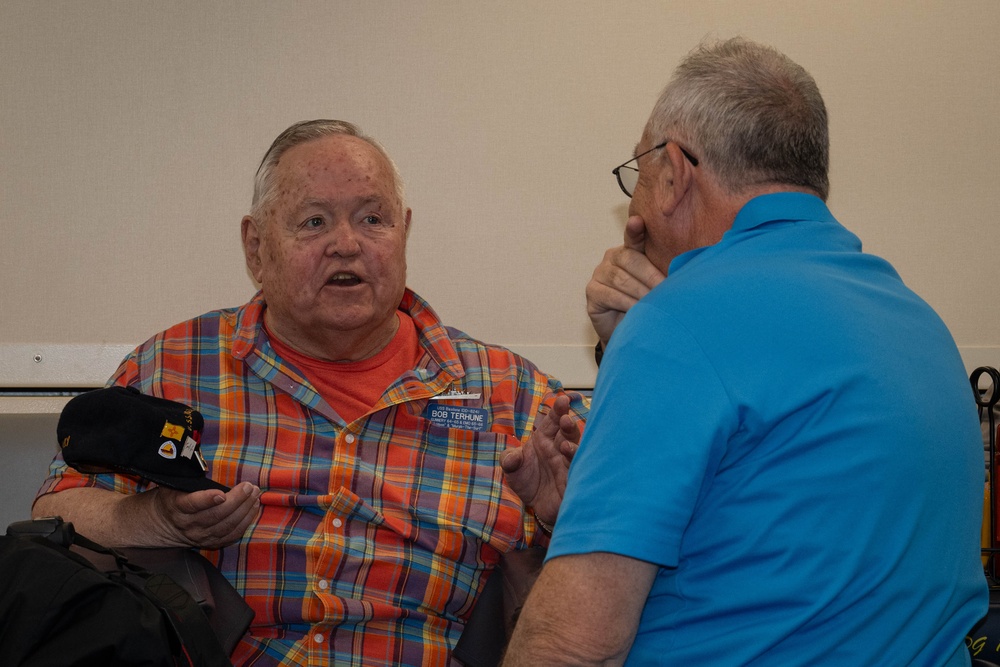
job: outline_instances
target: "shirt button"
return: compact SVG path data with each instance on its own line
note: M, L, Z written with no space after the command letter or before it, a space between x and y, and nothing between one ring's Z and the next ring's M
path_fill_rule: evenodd
M332 522L333 526L336 528L341 528L343 524L342 520L339 518L334 518Z
M345 441L349 444L353 444L355 441L355 437L353 434L349 434L345 437Z
M325 638L323 634L321 633L317 633L313 635L314 642L319 643L323 643L323 642Z
M318 582L318 586L320 590L327 590L329 586L329 582L326 580L321 580Z

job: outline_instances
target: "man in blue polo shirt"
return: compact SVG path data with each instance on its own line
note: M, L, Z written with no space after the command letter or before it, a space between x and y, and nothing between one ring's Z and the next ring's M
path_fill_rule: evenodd
M805 70L772 48L738 39L698 47L682 62L654 108L632 159L614 171L631 202L626 246L609 252L588 289L588 307L605 349L589 423L571 470L545 568L521 616L505 664L750 665L968 665L964 635L987 611L987 591L979 553L983 468L973 397L957 347L938 315L905 285L888 261L862 252L860 241L827 210L828 133L825 107L815 82Z

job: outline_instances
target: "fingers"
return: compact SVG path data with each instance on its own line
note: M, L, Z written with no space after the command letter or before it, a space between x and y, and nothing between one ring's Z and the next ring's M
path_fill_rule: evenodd
M557 453L562 453L564 449L571 449L574 453L581 436L581 432L578 421L570 415L571 399L565 394L559 394L553 401L551 407L539 429L544 429L544 433L549 444L547 451L538 452L545 457ZM537 443L540 447L542 442Z
M637 300L642 297L663 280L665 276L656 267L643 253L623 247L614 250L610 265L606 267L599 277L602 283Z
M500 460L500 464L503 471L508 474L514 473L520 469L524 462L524 454L521 447L513 447L504 452Z
M156 489L157 497L165 519L172 526L173 530L185 543L202 548L221 548L239 539L256 516L259 506L260 489L249 482L243 482L226 493L216 490L210 490L187 493L161 487Z
M218 507L227 503L231 506L242 502L256 494L259 496L260 489L249 482L244 482L226 492L216 489L212 489L187 493L179 492L174 496L177 509L186 514L195 514Z
M549 394L543 399L543 406L549 405L546 413L536 418L534 431L521 447L507 450L501 458L501 466L504 471L506 481L526 506L532 507L540 517L556 517L565 490L569 463L575 453L582 432L577 421L570 413L572 403L570 397L564 393Z
M629 217L626 225L623 245L611 248L606 252L602 261L594 271L592 281L621 292L637 300L662 281L665 277L647 257L644 252L645 248L646 230L643 220L637 216Z
M210 532L217 540L229 543L239 538L256 516L260 505L259 499L261 492L259 488L248 482L244 482L231 489L226 495L225 502L207 511L207 513L222 513L217 523L209 528Z
M176 506L180 511L191 514L210 509L225 502L228 494L220 490L213 489L186 493L181 493L176 496Z
M565 413L560 419L559 425L561 437L573 445L578 445L581 437L581 433L578 422Z
M627 220L624 236L623 252L619 256L619 266L626 274L635 278L639 283L647 288L651 289L664 279L664 275L649 261L645 254L646 227L643 219L638 216L632 216ZM635 295L641 298L646 292Z
M567 462L571 461L578 448L582 433L578 421L569 414L571 403L569 397L564 394L556 398L550 413L558 416L558 431L554 438L555 449Z
M561 424L562 418L568 415L569 413L571 403L570 398L566 394L560 393L555 398L551 407L549 414L553 416L554 420L557 424Z
M564 456L567 461L571 462L579 448L579 444L567 440L560 442L559 449L560 453Z
M607 250L600 264L596 267L586 288L587 310L594 328L601 340L607 343L614 329L629 309L662 281L665 277L644 253L646 231L643 220L636 215L627 221L623 245Z
M643 219L638 216L630 216L626 223L624 237L624 247L638 252L643 254L646 235L646 231Z
M535 429L532 435L533 437L537 434L544 436L550 441L556 436L560 429L560 423L561 417L569 413L570 399L564 394L559 394L555 398L546 414L539 419L536 419ZM552 394L550 393L543 400L543 405L548 402Z
M540 423L536 425L536 431L540 431L551 443L560 438L572 438L575 431L577 440L579 436L579 431L573 418L569 416L571 402L569 397L565 394L558 394L554 399L549 410Z

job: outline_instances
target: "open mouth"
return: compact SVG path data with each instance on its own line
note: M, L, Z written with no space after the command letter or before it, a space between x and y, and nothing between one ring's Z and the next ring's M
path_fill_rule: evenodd
M339 272L336 273L328 279L327 284L329 285L341 287L348 287L358 285L363 281L355 274L347 272Z

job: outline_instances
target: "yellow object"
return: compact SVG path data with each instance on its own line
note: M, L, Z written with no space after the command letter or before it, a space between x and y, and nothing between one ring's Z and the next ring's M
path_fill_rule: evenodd
M161 432L161 436L175 440L181 440L184 435L184 427L182 426L173 424L169 422L166 422Z

